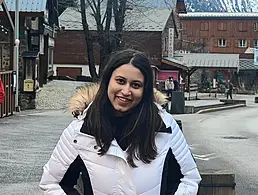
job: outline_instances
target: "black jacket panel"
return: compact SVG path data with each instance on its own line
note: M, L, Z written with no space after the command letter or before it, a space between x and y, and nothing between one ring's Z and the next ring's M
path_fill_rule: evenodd
M81 177L83 182L84 192L85 195L93 195L93 193L89 176L88 172L80 156L77 156L77 157L74 161L70 166L64 176L60 183L61 188L62 188L67 195L80 195L80 194L74 187L76 184L77 186L77 181L79 177L80 173L82 173L82 177Z
M162 175L161 192L160 194L163 195L174 195L177 190L178 186L180 183L180 179L183 178L183 174L181 172L180 167L171 149L170 148L165 159L163 171Z

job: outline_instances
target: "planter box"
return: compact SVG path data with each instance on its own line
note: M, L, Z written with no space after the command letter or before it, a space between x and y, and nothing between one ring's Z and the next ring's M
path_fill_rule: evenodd
M202 179L199 190L198 195L235 195L235 185L236 187L235 179L235 175L231 173L202 173L201 175Z
M258 97L255 97L255 103L258 103Z

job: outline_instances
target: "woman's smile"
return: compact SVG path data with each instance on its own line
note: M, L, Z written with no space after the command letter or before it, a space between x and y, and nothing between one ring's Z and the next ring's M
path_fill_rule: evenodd
M108 97L113 107L116 112L121 114L129 111L138 105L142 99L143 95L144 87L144 77L140 70L131 64L125 64L123 65L122 65L113 72L109 82L108 89Z

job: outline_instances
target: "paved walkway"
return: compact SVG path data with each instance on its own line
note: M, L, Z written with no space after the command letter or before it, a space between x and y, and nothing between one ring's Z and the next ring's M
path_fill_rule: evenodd
M58 140L63 130L73 119L70 113L64 112L64 110L32 110L28 111L24 111L8 118L0 119L0 195L40 195L42 193L38 186L38 183L41 177L43 165L46 163L50 156L54 147ZM240 99L247 99L247 104L254 104L254 96L239 96L234 97ZM219 100L199 100L195 101L185 102L200 105L205 102L214 101L214 102Z
M185 105L188 106L192 106L196 107L201 106L207 106L217 104L224 104L219 101L221 99L225 99L225 96L220 94L219 94L216 99L214 96L214 93L212 97L209 97L208 95L208 93L202 93L204 94L199 94L199 96L200 100L189 100L185 101ZM244 95L234 94L233 97L233 99L242 100L246 100L247 106L252 105L254 105L254 99L257 95Z
M72 116L62 110L33 110L29 111L24 111L8 118L0 119L0 195L38 195L43 194L38 185L42 172L42 168L49 158L55 145L59 138L63 130L70 122L73 119Z

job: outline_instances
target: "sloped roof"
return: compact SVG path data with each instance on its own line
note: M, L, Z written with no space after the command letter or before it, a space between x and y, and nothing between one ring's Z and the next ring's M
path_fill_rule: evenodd
M258 17L258 13L256 12L189 12L186 14L179 14L180 18L213 18L246 18L251 18Z
M22 12L44 12L46 8L46 6L47 0L19 0L19 11ZM8 10L14 12L15 10L15 4L16 0L5 0ZM1 9L0 9L1 12L3 10Z
M125 19L124 30L129 31L163 31L164 28L173 10L167 9L147 8L143 8L139 9L135 8L137 9L129 10L127 11ZM83 29L81 21L81 14L77 9L69 7L59 16L59 21L60 27L64 27L66 31L67 30L83 30ZM93 16L90 13L90 9L89 7L86 11L87 19L90 31L91 30L96 30L96 23ZM114 30L114 18L111 23L111 30ZM102 13L104 13L104 9L103 8Z
M240 70L258 70L258 65L255 65L254 63L254 59L240 59L239 63L240 67Z
M175 55L174 58L175 59L181 61L186 67L191 68L234 68L239 69L239 54L223 54L203 53L188 53L190 54L185 54ZM171 60L172 61L173 59L167 58L163 58L170 61Z

